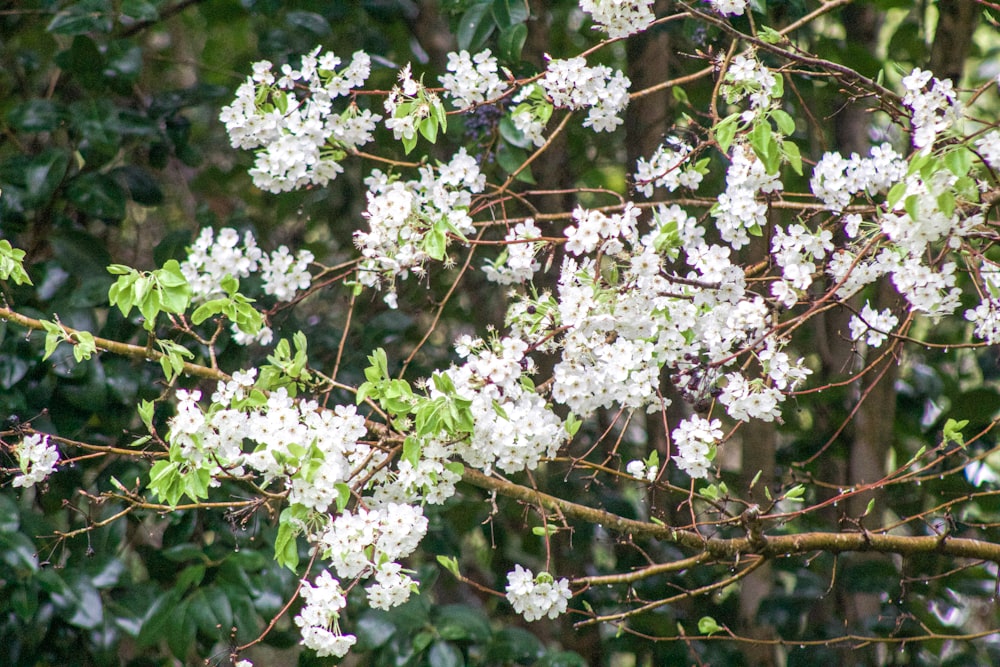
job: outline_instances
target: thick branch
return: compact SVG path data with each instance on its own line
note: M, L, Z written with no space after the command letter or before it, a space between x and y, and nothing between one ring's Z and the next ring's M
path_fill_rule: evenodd
M158 351L139 346L97 337L94 337L95 346L99 349L123 356L153 361L158 361L165 355ZM219 370L196 364L185 362L183 366L183 373L191 376L220 381L226 381L230 379L228 375ZM0 307L0 320L13 322L30 329L44 331L44 327L41 321L23 315L5 307ZM76 329L63 325L63 329L69 334L76 333Z
M625 518L606 511L575 503L466 468L462 480L474 486L499 493L504 496L560 512L567 517L600 525L608 529L638 537L647 537L671 542L698 551L702 551L720 559L733 559L740 555L757 554L767 557L777 557L820 552L836 554L851 552L874 552L907 556L926 553L936 553L947 556L974 559L1000 563L1000 544L973 539L944 536L909 536L854 532L812 532L788 535L766 536L756 543L747 538L717 538L707 537L696 532Z

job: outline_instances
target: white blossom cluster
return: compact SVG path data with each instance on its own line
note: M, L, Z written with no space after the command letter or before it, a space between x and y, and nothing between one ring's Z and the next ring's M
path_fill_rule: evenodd
M984 291L981 302L974 308L966 310L963 317L974 324L974 335L988 343L993 344L1000 340L1000 272L996 265L984 261L978 272L982 279Z
M677 259L680 248L691 248L704 245L705 228L676 203L668 206L660 204L653 211L653 220L654 228L647 237L643 238L642 242L644 246L651 246L658 252L665 255L672 260Z
M924 313L934 318L953 313L960 305L959 299L961 291L956 285L956 263L950 261L942 264L939 269L927 265L918 257L908 257L902 260L898 260L891 270L893 283L896 288L906 299L913 310Z
M439 78L445 90L445 96L451 98L454 108L463 109L499 97L506 91L506 85L499 76L497 58L487 49L474 55L465 50L448 53L447 73Z
M337 72L342 60L331 52L321 54L318 47L302 57L299 70L286 64L281 67L280 78L276 79L272 63L263 60L253 65L253 74L238 88L234 102L223 108L220 118L225 125L233 147L255 151L256 161L250 172L256 186L268 192L284 192L312 184L324 185L344 170L339 161L346 153L369 142L380 117L351 103L343 112L334 112L333 101L365 83L370 73L370 57L362 51L355 52L348 66Z
M741 15L745 13L748 0L709 0L713 8L719 13L723 15Z
M886 193L890 187L905 177L907 170L907 162L887 142L871 148L870 157L862 158L855 152L847 159L835 152L826 152L814 168L810 183L812 192L831 211L840 212L850 203L852 196L865 191L869 196Z
M760 380L749 381L739 373L733 372L725 375L726 384L718 400L725 406L729 415L735 419L746 421L754 419L770 422L780 417L780 405L784 398L783 394L775 387L766 385Z
M519 223L505 235L504 240L506 244L501 254L496 261L484 265L484 272L490 281L505 285L516 283L522 283L531 279L542 265L534 258L543 243L534 240L542 236L541 232L531 218Z
M338 406L331 410L321 409L315 401L294 401L283 388L273 391L263 405L256 407L246 400L253 386L256 370L237 374L227 383L220 383L207 414L200 406L201 391L178 390L177 414L171 419L168 440L188 463L208 467L214 478L225 473L236 475L252 472L262 475L265 481L280 479L290 485L289 501L319 512L325 512L336 499L336 484L349 481L353 469L366 465L376 466L382 457L367 445L358 442L366 433L364 419L353 406Z
M880 347L898 323L898 318L887 308L880 311L871 307L870 303L866 301L860 315L853 315L849 323L852 341L857 341L864 337L867 344L874 348Z
M503 338L490 344L478 339L463 338L459 342L459 353L466 358L465 363L450 370L449 374L459 394L470 399L475 427L468 441L456 445L456 452L471 466L488 471L494 468L510 473L535 469L542 458L553 458L567 437L563 424L538 393L525 386L522 379L533 372L534 368L531 358L526 356L528 343L518 338Z
M202 229L198 237L189 250L187 258L181 263L180 268L192 291L192 302L199 303L224 296L222 281L228 275L241 280L260 271L265 293L285 302L292 300L297 292L307 290L311 283L311 276L307 268L315 259L309 250L300 250L294 255L283 245L268 255L259 249L251 232L245 232L242 246L238 245L240 240L238 232L231 228L220 229L217 236L212 228L207 227Z
M734 419L777 418L784 393L807 376L801 360L794 363L765 335L772 323L769 305L761 296L748 292L743 270L730 259L732 248L703 242L704 230L678 206L661 207L654 219L657 227L639 239L633 206L627 204L620 215L579 209L573 213L576 224L565 229L567 257L563 263L556 303L550 307L545 298L530 300L535 316L528 315L523 302L514 304L519 330L540 337L537 317L564 332L559 342L560 357L553 370L552 397L580 416L616 404L626 408L658 409L664 404L657 391L662 366L676 366L693 357L730 366L743 350L759 348L770 357L768 383L751 385L738 373L731 374L727 404ZM805 233L805 229L787 234L789 252L824 254L829 250L829 233ZM688 271L682 284L670 280L663 268L665 258L678 259L682 246ZM719 370L703 370L691 386L681 387L694 395L710 390L721 378ZM601 266L587 254L597 252L603 257Z
M726 178L727 186L725 192L721 193L711 211L722 239L738 250L749 243L748 232L762 229L766 224L767 207L765 203L757 200L757 193L771 194L783 189L778 173L769 174L748 145L741 142L733 145L731 161Z
M547 572L542 572L536 576L529 570L518 564L513 571L509 572L507 578L506 595L514 610L530 622L546 617L554 619L566 611L571 594L568 580L564 578L556 580Z
M782 268L783 279L772 283L772 295L788 308L794 306L798 299L798 292L807 290L813 282L813 277L817 270L816 262L824 259L833 249L833 234L828 230L811 231L799 224L794 224L786 228L776 227L772 239L772 254L777 265Z
M678 467L693 478L706 478L708 474L708 468L715 457L715 445L722 438L721 421L718 419L708 420L697 415L693 415L680 422L677 428L672 432L673 444L676 449L674 460Z
M637 459L629 461L626 465L626 473L635 478L641 480L648 482L654 482L659 472L659 464L644 460Z
M318 542L323 558L328 560L341 578L355 580L375 576L375 582L366 589L369 604L373 607L387 609L405 602L416 587L416 582L405 572L397 561L410 555L427 532L428 521L419 507L406 504L390 503L382 507L367 509L360 507L353 511L345 511L338 515L318 537Z
M930 180L924 180L918 173L905 177L906 188L901 198L892 209L883 213L878 220L882 230L897 247L911 257L919 257L930 244L947 239L953 249L958 247L960 239L984 222L982 214L978 213L964 217L958 206L951 211L943 210L939 202L939 196L952 189L957 180L957 176L946 170L941 170L931 175Z
M438 96L427 88L422 82L413 78L409 62L398 74L399 83L392 88L383 105L387 115L385 126L393 131L395 140L409 140L415 138L422 121L430 117L439 102Z
M378 476L385 466L386 454L360 441L366 433L365 421L353 405L323 409L314 401L291 399L283 387L271 392L262 406L253 393L256 371L236 373L231 381L218 383L209 411L200 407L201 391L177 390L177 413L171 420L167 440L189 467L208 469L215 485L223 475L259 475L264 488L277 480L288 486L288 504L305 508L312 518L302 525L328 565L343 580L375 579L365 590L371 607L386 609L404 603L417 586L398 561L412 554L426 533L428 522L419 506L389 501L384 493L365 497L366 504L332 515L341 488L357 476L370 478L369 487L384 483L387 478ZM346 601L339 581L324 571L312 585L304 582L302 592L306 605L295 621L302 628L303 644L323 655L343 656L356 639L340 632L337 621ZM450 474L451 494L459 476L453 469L438 471Z
M651 7L655 0L580 0L579 5L583 11L591 15L598 28L607 33L609 37L613 39L626 37L632 34L644 31L656 19Z
M740 115L743 121L751 121L762 112L770 108L777 99L781 88L778 77L768 68L758 61L754 53L740 54L733 58L726 73L721 91L728 103L732 104L747 98L751 107Z
M916 68L901 81L905 91L902 102L911 109L912 141L915 148L924 149L931 147L938 136L956 124L961 116L962 108L959 102L951 80L941 80L934 78L931 72Z
M991 130L976 141L975 146L987 164L995 170L1000 170L1000 130Z
M564 233L568 240L565 246L567 252L576 256L593 252L599 248L602 253L613 255L624 250L624 241L634 240L636 236L636 225L640 211L629 202L621 213L608 216L597 210L589 210L579 206L572 212L573 220L578 224L564 228Z
M462 148L448 163L435 169L429 166L421 167L419 180L395 180L379 170L374 170L366 180L368 205L364 215L368 219L369 231L355 231L354 241L364 257L358 273L359 283L368 286L387 285L386 303L395 307L395 279L406 279L411 272L423 273L423 264L432 258L432 242L439 243L442 251L447 242L446 231L460 235L475 231L468 210L473 194L481 192L485 186L485 179L476 160Z
M312 279L307 267L315 260L310 251L303 249L292 255L285 245L269 254L264 253L258 246L251 232L245 232L241 246L238 231L231 228L223 228L216 234L212 228L207 227L202 229L194 244L189 249L187 258L180 264L181 271L191 288L193 303L197 304L225 296L222 284L227 275L241 280L259 272L263 283L264 292L282 302L292 301L297 293L308 289ZM265 325L255 336L241 331L235 322L231 326L234 341L240 344L255 342L269 345L273 336L272 330Z
M536 98L544 97L544 90L536 84L532 84L521 89L511 100L517 105L511 112L511 120L515 128L519 132L537 148L545 144L544 130L551 112L551 105Z
M656 150L648 161L644 158L638 158L634 178L637 191L650 198L656 187L663 187L672 193L681 186L696 191L705 175L690 163L691 146L675 136L669 136Z
M336 656L343 657L357 641L354 635L344 634L340 631L339 624L340 613L346 605L346 597L339 581L324 570L311 584L307 581L303 581L299 594L306 604L294 620L301 629L302 638L301 643L305 646L316 651L318 657Z
M569 59L553 59L549 61L545 74L539 82L555 107L564 107L576 110L588 108L588 115L583 124L586 128L591 126L596 132L606 131L610 132L623 123L620 114L629 103L628 90L632 83L622 72L603 65L588 67L583 56Z
M35 433L24 437L16 449L21 473L14 478L12 482L13 487L29 488L45 480L55 469L59 459L58 449L51 443L48 435Z
M567 229L567 251L573 254L589 253L599 249L610 258L617 255L625 270L622 283L605 287L595 259L566 257L562 266L559 287L558 324L569 328L562 341L562 355L553 372L552 397L580 415L587 415L599 408L618 403L629 408L660 404L657 394L659 370L673 344L683 341L683 330L691 325L695 307L690 301L676 302L663 294L671 288L661 274L661 259L652 246L640 245L636 229L637 209L627 205L623 213L607 216L597 211L576 210L573 214L579 225ZM653 316L669 308L670 319Z

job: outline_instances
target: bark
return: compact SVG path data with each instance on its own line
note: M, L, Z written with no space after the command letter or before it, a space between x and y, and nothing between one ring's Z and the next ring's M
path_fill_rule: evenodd
M977 25L981 8L975 0L938 0L937 5L939 15L937 27L931 50L930 68L938 79L951 79L956 86L960 85L965 66L972 44L973 34Z
M893 441L896 401L894 385L898 372L895 360L891 358L857 382L838 419L843 419L856 407L854 419L844 433L847 440L847 460L836 473L845 487L877 481L883 477L889 448ZM848 323L852 314L848 309L841 309L825 317L825 345L821 347L828 376L861 369L864 361L848 335ZM854 152L867 156L871 144L869 136L870 112L864 103L855 102L846 105L834 118L834 136L837 150L846 156ZM839 609L824 609L826 622L843 620L850 628L862 628L875 620L880 612L881 600L877 593L842 592L835 596ZM848 41L874 54L882 21L881 12L871 5L852 5L845 8L841 15ZM852 519L862 516L871 500L875 499L877 517L880 493L873 491L851 497L846 504L846 518ZM855 651L843 651L843 664L875 664L879 659L877 647L865 647ZM883 309L896 300L896 295L888 279L882 279L876 285L871 300L873 307ZM846 567L877 556L869 554L854 554L841 562ZM862 298L854 297L851 304L858 310L862 304Z
M407 18L409 27L417 43L426 54L428 62L435 71L441 72L445 71L448 52L455 49L454 39L447 21L442 15L437 0L421 0L413 6L414 11Z

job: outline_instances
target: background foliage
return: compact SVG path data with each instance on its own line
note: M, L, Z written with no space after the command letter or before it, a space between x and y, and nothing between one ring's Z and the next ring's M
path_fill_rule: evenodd
M140 319L106 307L112 262L149 270L181 257L202 226L252 229L264 247L306 247L327 267L354 257L352 238L365 203L362 166L353 162L332 186L275 196L256 191L246 174L250 157L231 149L217 115L256 59L282 62L320 43L344 55L361 48L376 57L375 87L390 89L397 69L410 60L418 71L441 73L448 50L491 48L517 77L540 71L544 54L572 54L598 42L575 3L486 0L332 2L257 0L19 0L0 3L0 235L24 250L34 287L5 285L4 292L22 315L61 322L111 340L144 340ZM931 553L904 558L818 555L773 560L764 576L633 617L626 632L607 625L574 629L574 617L526 625L501 600L447 574L429 555L411 565L421 573L421 595L391 612L371 611L352 599L360 665L522 665L805 664L1000 664L1000 646L992 638L949 640L997 627L995 563L960 567L952 558ZM294 594L298 578L272 560L277 517L238 509L137 510L100 492L144 485L148 467L133 459L80 449L40 490L0 490L0 662L13 665L228 664L231 648L253 642ZM939 346L907 348L855 383L829 384L854 358L844 318L831 313L808 334L820 392L798 395L780 430L743 431L743 448L722 464L724 482L745 491L757 470L776 495L801 482L818 482L810 503L832 502L804 518L796 530L860 529L869 499L901 521L958 498L968 498L947 530L999 543L997 472L984 484L947 459L912 483L847 497L863 459L893 471L924 445L936 446L947 420L968 420L969 456L994 469L990 430L1000 406L998 358L992 349L947 350L966 334L953 325L916 332ZM145 433L135 406L166 391L158 365L104 354L78 364L64 345L45 361L44 336L0 324L0 407L6 443L24 425L97 447L125 447ZM991 3L878 1L844 5L797 33L804 50L873 78L922 66L974 88L997 74L996 8ZM560 562L560 576L591 576L682 559L688 554L668 542L627 536L592 523L561 527L546 543L530 533L542 523L524 505L467 487L433 514L424 552L458 558L463 576L498 591L514 563ZM576 127L531 166L520 187L552 192L533 203L541 214L571 210L574 188L628 189L626 165L651 152L681 113L703 123L716 82L706 77L634 101L625 126L610 139ZM356 321L344 332L352 294L341 286L272 316L277 338L305 331L314 367L333 368L344 340L339 381L360 385L369 351L382 346L397 363L417 348L453 276L439 271L422 285L404 285L396 311L366 293ZM611 412L583 429L569 454L530 480L541 491L634 519L682 520L688 477L670 468L670 490L606 484L568 472L572 459L624 462L662 444L663 426L636 418L613 447L600 436L618 422ZM713 24L678 20L595 55L627 71L635 83L679 78L705 67L702 56L726 51L731 35ZM794 95L800 102L796 138L804 148L867 152L869 108L845 95L832 77L800 77ZM433 338L414 355L407 375L419 378L448 363L452 338L503 322L503 294L473 272L446 305ZM524 162L531 147L497 139L486 113L454 121L433 156L448 156L448 146L467 145L500 180ZM653 600L718 581L728 565L647 578L628 588L594 586L573 601L600 610L620 599ZM264 664L326 664L297 648L298 634L287 613L247 655ZM752 21L781 28L816 8L816 2L755 2ZM262 359L268 351L223 344L219 366L236 369ZM961 44L942 44L943 25L975 12ZM696 631L706 615L751 642ZM716 155L706 181L719 188L725 167ZM942 527L928 520L908 523L910 531L938 534ZM756 243L743 259L761 259L768 249ZM804 177L785 181L787 189L808 190ZM581 190L584 204L608 203ZM3 452L0 465L13 468L17 459ZM893 638L878 645L850 636ZM159 404L156 420L162 424L170 410ZM1000 113L995 98L981 113ZM660 1L658 15L676 6Z

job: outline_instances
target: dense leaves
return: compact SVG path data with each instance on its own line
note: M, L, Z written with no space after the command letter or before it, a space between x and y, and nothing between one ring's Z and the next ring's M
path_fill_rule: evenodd
M298 582L316 555L306 547L310 510L236 476L215 489L209 470L164 447L175 389L213 391L222 371L259 366L262 387L298 398L323 387L322 404L361 405L381 429L413 430L393 454L415 468L424 454L422 439L444 430L458 441L475 430L471 404L446 372L458 335L504 326L505 296L455 249L474 239L447 217L422 221L420 251L447 265L398 284L398 310L346 278L370 171L341 154L346 171L327 185L274 196L250 186L250 157L232 149L217 116L256 59L269 58L280 67L317 42L344 56L364 48L375 60L369 88L386 93L407 61L425 87L394 108L398 119L429 109L413 135L396 142L381 128L374 143L390 169L413 160L432 166L462 145L488 175L494 208L468 207L479 222L525 215L566 223L576 202L597 209L644 188L620 154L652 154L638 138L645 122L659 135L700 132L713 142L693 145L706 188L721 190L733 145L741 139L769 176L781 174L788 191L806 191L819 146L849 153L869 144L845 119L863 76L873 87L927 64L935 47L926 13L905 2L854 3L875 12L874 41L863 43L853 8L801 26L793 50L779 31L822 6L811 2L751 3L752 14L721 20L701 3L670 8L692 16L656 25L651 34L672 46L661 80L692 77L651 116L630 118L624 131L596 135L574 119L544 154L512 117L521 111L553 127L564 118L541 86L459 116L434 95L449 50L491 48L509 78L540 74L552 58L575 56L602 38L575 3L463 0L433 3L203 0L31 0L0 11L0 124L0 276L3 305L26 320L0 322L0 410L5 476L0 501L0 662L7 664L228 664L232 655L263 664L332 664L300 648ZM358 640L353 650L363 664L416 666L643 664L839 663L990 664L1000 660L996 643L978 635L995 627L996 565L932 552L905 555L819 553L771 558L751 586L741 579L758 554L716 553L705 566L664 569L630 581L604 579L690 558L694 546L653 533L667 525L718 539L758 539L760 507L768 508L767 536L868 531L999 543L997 487L1000 465L990 433L1000 407L998 360L988 347L962 348L965 324L917 319L906 335L929 346L894 347L901 371L873 363L867 378L844 380L860 357L833 311L800 331L815 378L810 390L791 399L781 431L744 431L718 452L719 479L702 485L677 468L660 422L603 410L591 421L560 413L572 443L536 473L510 474L526 495L465 484L442 506L427 506L428 536L409 566L420 576L419 594L392 610L369 609L362 585L349 590L345 616ZM203 226L254 232L268 252L282 244L312 250L321 266L322 295L284 304L259 275L223 280L215 297L195 304L180 264ZM757 36L760 60L778 73L772 94L786 101L758 116L716 111L719 82L696 72L735 53L734 31ZM502 598L506 574L519 562L579 580L570 615L526 625ZM958 142L909 162L911 175L952 174L957 186L936 199L947 216L980 197L969 171L981 156ZM59 435L62 465L43 485L21 490L5 483L20 471L14 447L29 430ZM962 63L985 116L997 113L994 78L996 12L983 5L980 35ZM770 209L740 258L751 277L774 266L763 243L781 224L816 222L794 204ZM670 370L692 378L690 396L672 390L675 419L713 403L700 359L689 359ZM861 442L873 433L888 434L875 450L878 475L902 471L908 481L873 487L872 468L857 473ZM601 47L590 62L653 70L628 44ZM549 494L645 527L640 535L541 500ZM888 97L865 128L902 145ZM537 328L546 327L550 295L524 299ZM900 186L885 197L917 219L921 203ZM619 266L602 257L594 285L621 285ZM278 344L242 346L236 338L261 333L265 314ZM682 243L676 223L656 244L676 261ZM358 507L348 484L331 489L337 511ZM295 451L313 473L325 463L307 441ZM789 58L799 48L851 71ZM864 296L900 313L897 293L883 299L872 286ZM381 97L358 95L350 102L381 114ZM565 252L552 246L539 263L558 265ZM259 390L243 398L248 411L269 399ZM882 431L864 430L879 413L892 422ZM439 473L461 477L465 467L452 460ZM606 614L613 622L575 627L573 623ZM852 657L851 645L886 642ZM772 448L756 459L753 438ZM878 394L880 372L892 390ZM211 497L227 507L197 506Z

